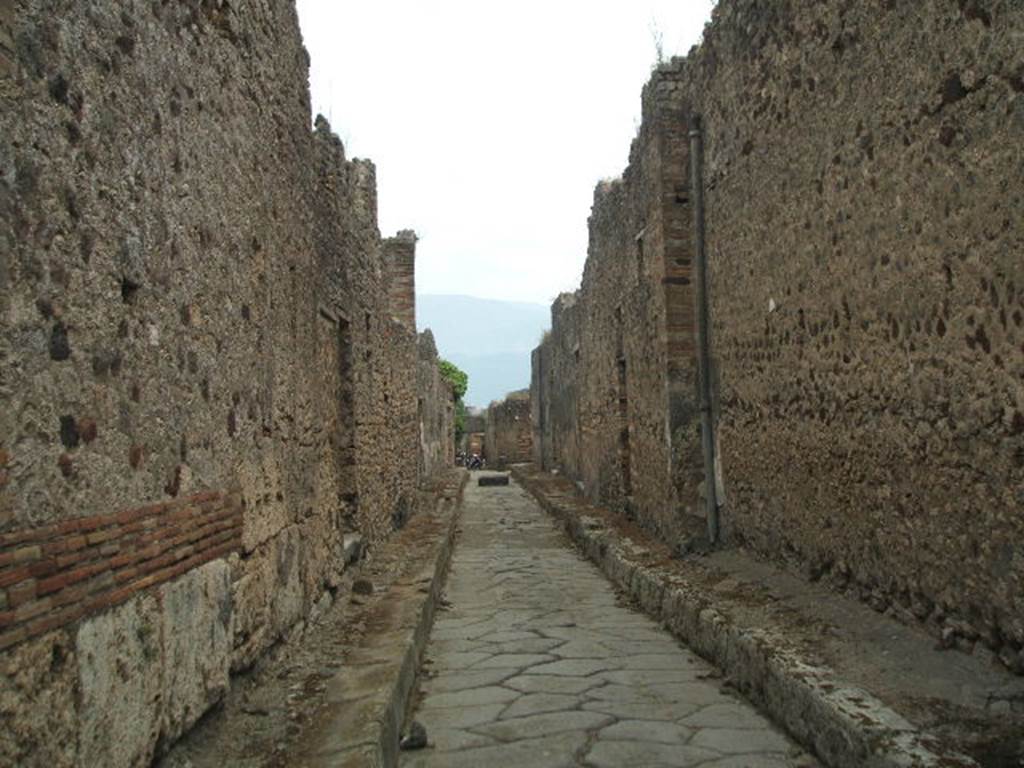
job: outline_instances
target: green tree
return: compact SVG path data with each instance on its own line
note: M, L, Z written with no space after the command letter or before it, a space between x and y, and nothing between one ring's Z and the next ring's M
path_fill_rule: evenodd
M447 360L441 359L439 363L440 370L444 379L452 386L455 397L460 400L464 397L468 387L468 375L454 364Z
M468 375L454 364L447 360L441 359L438 364L442 377L451 385L455 399L455 414L454 437L456 445L460 443L465 432L466 418L466 408L463 399L468 387Z

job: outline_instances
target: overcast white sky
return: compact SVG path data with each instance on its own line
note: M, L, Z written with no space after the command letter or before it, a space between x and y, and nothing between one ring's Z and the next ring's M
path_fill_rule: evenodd
M548 303L560 292L578 287L587 248L586 222L596 181L622 173L639 117L641 89L657 56L652 27L661 31L664 55L685 54L698 39L710 14L713 0L524 0L514 3L485 0L297 0L301 25L312 63L310 75L314 113L323 112L345 144L347 157L370 157L377 166L380 228L385 236L407 227L418 231L417 292L454 293L508 300Z

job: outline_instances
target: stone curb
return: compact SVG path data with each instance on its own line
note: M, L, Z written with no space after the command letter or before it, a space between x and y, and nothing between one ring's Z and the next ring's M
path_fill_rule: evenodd
M735 686L767 712L790 735L832 768L979 768L974 759L944 750L937 739L919 730L905 718L864 689L842 682L829 667L807 663L779 633L752 626L737 626L711 599L675 574L636 562L635 552L645 552L595 518L582 514L575 504L545 494L522 467L512 467L512 477L537 500L543 508L561 522L574 542L613 582L694 651L721 668Z
M300 764L318 768L394 768L398 761L398 744L423 654L427 644L436 608L444 586L453 549L464 487L468 481L468 472L460 471L457 477L445 485L434 514L450 514L439 543L436 556L418 572L396 584L385 598L396 610L383 632L374 635L373 648L359 648L349 656L348 663L332 680L327 693L328 702L338 708L338 716L331 721L331 730L323 743L314 746L312 757Z

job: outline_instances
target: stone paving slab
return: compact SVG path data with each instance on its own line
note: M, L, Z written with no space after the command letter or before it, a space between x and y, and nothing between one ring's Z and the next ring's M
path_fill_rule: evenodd
M645 616L621 604L607 580L572 548L569 541L530 497L514 484L508 487L467 487L461 523L462 535L454 554L447 590L449 608L437 614L421 681L422 697L414 717L426 726L431 747L401 754L399 764L407 768L586 766L595 767L726 766L806 768L817 764L749 704L720 688L720 674Z

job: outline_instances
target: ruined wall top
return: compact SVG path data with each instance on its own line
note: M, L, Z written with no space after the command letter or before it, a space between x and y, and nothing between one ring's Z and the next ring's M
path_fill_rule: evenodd
M418 344L419 356L421 360L436 358L438 354L435 340L432 332L429 328L419 333L418 340Z
M383 245L389 273L391 302L391 312L393 319L412 332L416 331L415 314L415 253L417 238L413 230L401 230L393 237L386 239Z

